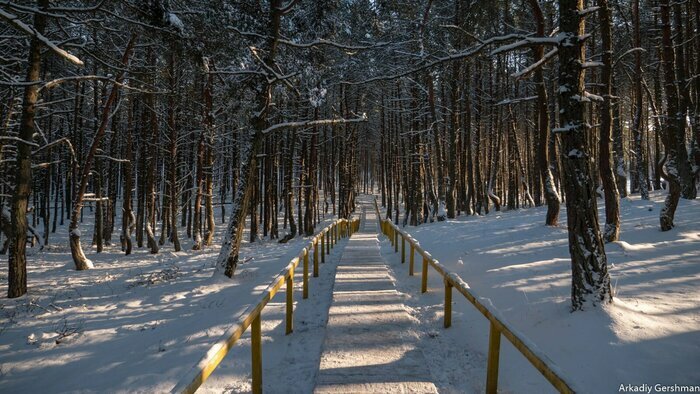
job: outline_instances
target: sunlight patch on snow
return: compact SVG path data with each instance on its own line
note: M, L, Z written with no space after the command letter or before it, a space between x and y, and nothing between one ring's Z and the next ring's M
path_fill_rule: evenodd
M626 251L637 251L653 249L654 248L654 244L648 243L642 243L633 245L625 241L619 240L621 241L616 241L612 243L616 244Z
M497 254L499 255L509 253L515 253L522 252L530 250L538 250L544 247L548 247L567 244L568 240L557 240L553 241L539 241L520 244L503 248L491 249L484 252L486 254Z
M492 269L487 270L486 272L497 272L514 270L521 269L528 269L538 267L544 267L553 264L568 263L569 261L568 259L558 258L554 258L554 259L538 261L529 263L518 264L510 265Z
M70 364L81 359L90 357L91 353L87 352L72 352L48 358L38 358L30 360L26 363L18 363L12 365L12 373L23 372L30 371L38 366L43 368L50 367L55 367Z

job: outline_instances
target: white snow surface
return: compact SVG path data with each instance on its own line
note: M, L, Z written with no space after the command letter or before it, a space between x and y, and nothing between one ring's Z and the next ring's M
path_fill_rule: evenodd
M651 193L652 201L640 201L637 196L621 201L622 220L621 241L605 245L616 299L612 305L570 313L570 271L565 208L561 211L559 227L544 226L545 207L474 216L404 228L446 268L460 276L478 297L557 365L565 377L582 393L617 393L621 384L700 384L700 201L681 200L673 231L659 232L658 217L664 195ZM212 275L219 244L198 252L190 251L191 241L183 242L183 252L173 253L171 245L162 246L160 255L149 255L145 247L125 258L116 244L97 255L84 239L83 245L96 268L80 272L74 270L67 244L67 223L43 250L29 256L29 295L16 299L6 299L7 270L0 270L0 392L74 393L79 392L168 392L250 304L255 303L268 284L309 241L298 238L282 246L274 241L244 243L235 280ZM451 329L443 329L443 281L430 267L428 293L420 294L420 256L416 256L415 277L408 277L408 263L402 264L385 237L381 237L381 253L387 260L398 291L406 295L404 305L416 322L415 332L435 385L441 393L484 392L489 322L455 290ZM319 279L311 277L309 299L301 300L301 265L296 277L294 334L284 336L284 290L275 297L262 314L264 392L312 392L317 376L338 258L346 241L341 240L321 267ZM555 390L505 338L501 340L499 390L517 393L547 393ZM199 392L250 392L250 336L245 334ZM91 224L80 226L83 234L92 234ZM225 226L217 220L217 240Z
M664 199L663 193L652 193L652 201L641 201L637 195L621 201L621 241L605 246L615 299L613 304L602 307L589 306L582 312L570 312L571 271L566 224L566 209L562 207L559 227L544 226L546 207L467 217L406 228L443 266L463 279L477 296L490 301L499 314L557 365L564 376L580 393L617 393L621 384L700 385L700 206L700 201L681 200L675 219L676 228L667 232L660 232L658 215ZM483 392L489 329L488 322L461 294L453 291L452 329L442 330L444 284L440 275L430 267L428 293L420 295L420 258L416 257L416 277L408 277L408 264L400 265L400 255L384 240L383 254L392 262L399 290L411 296L406 302L427 333L422 344L440 392ZM501 338L499 389L518 393L547 393L556 391L506 339ZM604 224L604 202L599 199L600 224Z
M67 224L59 229L42 252L30 251L28 273L29 294L16 299L7 299L7 265L0 272L0 393L16 393L169 392L183 375L199 360L248 306L258 302L262 292L279 273L310 242L308 237L298 237L284 245L272 239L248 244L249 233L245 230L239 266L233 280L214 274L213 263L219 251L221 234L226 227L217 216L216 244L201 251L191 251L192 241L186 240L182 229L180 236L183 251L174 253L171 244L162 245L160 254L150 255L146 248L137 248L134 238L134 254L125 257L120 250L117 232L103 253L97 254L85 238L82 245L96 268L85 271L75 271L70 255ZM335 254L330 254L321 268L319 278L310 278L309 300L301 301L302 265L295 272L295 334L284 336L284 288L263 311L264 369L268 371L283 362L295 365L277 374L280 380L274 380L269 372L264 385L293 380L295 375L308 376L299 387L304 392L312 389L323 337L323 324L330 302ZM250 392L250 337L247 331L199 392ZM81 226L83 234L92 234L92 216L86 207L85 221ZM331 223L329 214L316 231ZM303 352L305 348L316 353L316 359ZM341 240L334 250L338 250L345 241ZM287 346L294 346L287 357ZM287 232L280 227L280 237Z

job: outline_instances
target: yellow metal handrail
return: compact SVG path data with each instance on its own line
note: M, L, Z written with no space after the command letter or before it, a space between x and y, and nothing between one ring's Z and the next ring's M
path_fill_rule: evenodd
M293 281L295 268L303 261L303 299L308 298L309 253L313 247L313 277L319 277L319 243L322 263L325 255L330 253L330 248L334 246L340 238L349 237L359 229L359 219L350 220L344 219L338 219L322 230L310 240L308 246L303 248L297 257L293 258L263 293L262 297L258 303L247 308L232 327L228 329L200 360L197 364L188 371L171 391L171 393L194 393L207 379L246 330L251 326L252 388L253 393L262 393L262 369L261 312L282 286L286 283L286 335L293 332Z
M456 288L476 309L490 321L489 343L487 369L486 393L497 393L498 372L501 334L509 340L519 352L561 393L576 393L573 387L562 378L563 374L548 357L538 350L536 346L515 330L510 328L505 319L487 307L473 294L468 285L460 276L449 271L426 251L420 245L417 240L407 233L398 228L390 219L382 219L381 224L382 233L387 236L394 247L395 252L398 252L398 237L401 236L402 262L405 263L406 242L410 244L409 275L413 277L414 269L414 255L416 251L422 256L422 268L421 293L427 292L428 266L432 266L443 278L445 286L444 327L448 329L451 325L452 305L452 288ZM377 202L375 198L375 208L378 212Z

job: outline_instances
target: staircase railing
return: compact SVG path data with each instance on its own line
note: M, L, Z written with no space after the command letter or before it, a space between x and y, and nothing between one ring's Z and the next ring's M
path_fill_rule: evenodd
M309 254L313 252L313 277L319 277L319 261L324 262L326 256L339 239L350 236L359 229L359 219L350 220L344 219L338 219L322 230L310 240L308 246L303 248L297 257L293 258L289 263L272 282L264 292L259 302L247 308L237 320L235 324L226 331L217 342L213 344L199 362L185 374L170 393L194 393L207 379L246 330L251 326L252 393L262 393L262 348L261 315L262 311L284 284L286 284L286 315L285 322L287 335L293 333L294 291L293 279L296 267L303 261L303 286L302 295L303 299L308 298L309 280Z
M500 345L501 334L508 339L519 352L561 393L575 393L572 385L562 378L563 374L557 366L530 341L509 326L505 319L496 312L487 307L472 291L467 283L458 275L449 271L443 265L421 246L417 240L394 224L391 220L380 218L382 231L389 239L396 253L399 248L399 236L401 240L401 263L406 261L406 243L409 243L409 275L414 276L414 262L416 252L422 257L421 293L425 293L427 289L428 275L428 267L432 266L443 278L444 284L444 328L450 328L452 318L452 289L454 288L466 298L490 323L486 386L486 393L496 393L498 380ZM379 212L378 205L375 198L375 210Z

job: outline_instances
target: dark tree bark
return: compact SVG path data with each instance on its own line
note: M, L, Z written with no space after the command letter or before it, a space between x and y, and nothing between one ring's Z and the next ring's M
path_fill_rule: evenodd
M538 68L534 73L537 95L537 100L535 105L538 131L538 145L537 155L539 171L544 187L544 195L547 206L547 211L545 220L545 224L549 226L557 226L560 209L560 197L557 191L553 176L550 167L549 143L550 135L550 120L547 106L548 98L546 86L542 69ZM541 37L545 37L545 27L544 16L538 0L529 0L529 2L534 14L537 28L537 36ZM533 48L534 60L536 62L540 61L544 55L544 46L537 46Z
M685 124L685 116L680 114L678 88L676 83L675 56L671 32L670 11L670 0L660 0L660 9L662 28L662 60L664 79L664 89L667 104L666 115L666 129L663 141L665 148L665 177L669 183L669 188L665 203L660 213L660 225L661 231L668 231L674 227L674 218L681 192L681 180L679 174L678 163L681 159L678 152L680 148L685 150L685 142L683 136L683 131Z
M636 170L639 183L639 188L641 199L645 200L649 200L647 166L647 161L643 154L643 144L644 132L642 126L643 94L642 85L643 76L642 69L641 52L636 50L635 55L634 84L634 92L635 96L634 109L634 114L632 126L636 158ZM640 19L639 8L639 0L634 0L632 7L633 25L633 32L634 46L641 49ZM612 28L609 28L608 36L612 35ZM607 232L606 233L606 242L608 241ZM608 22L610 20L608 15Z
M123 167L124 181L122 219L122 233L121 237L122 245L122 249L126 255L131 254L132 248L132 234L136 220L132 208L133 178L132 172L133 152L133 134L132 130L133 108L133 103L129 103L130 105L128 116L126 135L125 162Z
M596 196L591 176L590 159L586 142L590 126L585 122L584 101L585 93L583 64L585 60L583 6L583 0L559 0L561 41L558 46L559 66L559 99L561 128L556 131L561 132L564 186L566 194L567 220L572 268L572 310L582 310L587 302L593 304L612 302L612 297L606 257L598 221Z
M174 45L171 49L169 64L169 82L171 93L168 98L168 126L170 133L170 147L169 152L170 156L169 165L169 185L170 195L169 199L170 207L170 239L176 252L181 250L181 247L178 234L178 189L177 185L178 171L178 130L176 122L175 105L176 107L176 80L175 61L176 55Z
M603 90L603 102L600 115L601 119L599 147L599 159L601 180L604 191L606 220L603 236L605 243L619 240L620 226L620 215L619 196L615 180L615 175L613 171L613 159L611 150L612 138L612 108L611 101L615 99L612 93L612 70L613 66L612 29L611 11L608 4L608 0L598 0L600 26L602 42L602 60L603 66L601 75Z
M36 105L39 94L39 84L31 83L25 86L22 104L22 112L18 138L15 177L15 188L11 203L11 217L12 233L9 237L8 284L8 298L17 298L27 293L26 247L28 226L26 214L32 182L31 162L32 148L35 131L35 121ZM26 82L40 81L42 44L37 37L33 37L30 44ZM46 14L42 12L35 12L34 17L34 28L36 32L43 35L46 25ZM49 0L40 0L38 4L40 9L45 9L49 7Z

